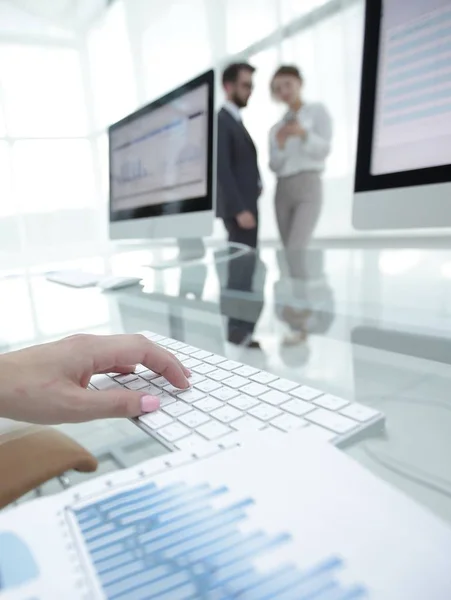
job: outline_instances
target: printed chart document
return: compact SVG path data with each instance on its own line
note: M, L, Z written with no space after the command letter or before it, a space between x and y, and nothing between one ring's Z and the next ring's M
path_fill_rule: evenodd
M286 435L283 439L261 438L259 444L250 444L198 458L180 452L143 463L139 467L104 476L52 497L43 498L0 513L0 599L52 599L179 600L190 599L223 600L361 600L449 600L451 596L451 530L432 515L384 483L332 446L311 441L307 436Z

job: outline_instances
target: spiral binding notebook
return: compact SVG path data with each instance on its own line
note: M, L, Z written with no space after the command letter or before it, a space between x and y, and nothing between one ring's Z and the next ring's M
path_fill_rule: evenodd
M258 442L220 452L213 445L201 456L178 453L148 461L137 467L94 479L55 496L39 499L0 514L0 600L97 600L189 600L352 600L369 599L398 600L451 599L451 530L429 513L381 481L333 447L310 440L307 436L286 435L283 440L259 435Z

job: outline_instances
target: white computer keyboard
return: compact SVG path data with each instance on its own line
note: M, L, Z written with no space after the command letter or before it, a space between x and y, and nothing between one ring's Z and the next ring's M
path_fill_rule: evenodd
M159 396L162 407L156 412L144 415L135 420L138 425L171 449L188 449L194 451L208 441L219 441L226 446L243 437L246 433L270 428L282 432L288 432L305 428L327 441L339 445L369 434L373 429L379 431L384 425L384 415L375 409L356 403L352 403L344 399L229 359L158 334L143 332L146 337L174 354L192 372L190 390L181 390L174 387L163 377L139 364L134 374L118 375L113 373L93 376L90 386L100 390L121 386Z

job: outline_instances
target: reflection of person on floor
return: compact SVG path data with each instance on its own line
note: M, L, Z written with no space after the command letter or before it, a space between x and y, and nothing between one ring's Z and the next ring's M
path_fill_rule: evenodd
M281 279L274 284L274 294L276 306L276 314L288 327L290 331L284 338L283 346L291 346L306 343L310 334L323 334L329 329L334 319L335 312L333 291L328 282L324 270L324 258L322 250L305 250L302 258L306 269L305 277L293 279L290 274L284 251L278 254L278 260Z
M252 79L254 68L244 63L228 65L223 74L223 84L227 99L218 116L218 158L217 162L218 182L217 215L223 219L229 242L243 244L253 249L257 248L258 232L258 211L257 202L261 192L261 183L257 160L257 154L255 146L241 119L240 109L246 107L252 93L253 83ZM255 252L250 252L230 262L227 289L251 293L252 289L256 260ZM255 324L231 317L228 324L228 340L235 344L250 347L260 347L252 338Z
M282 66L276 72L271 83L271 90L274 97L285 104L288 110L284 117L270 130L270 168L277 174L277 187L275 203L277 220L280 234L285 249L290 277L303 279L306 275L303 250L307 247L319 218L322 204L322 189L321 174L331 147L332 129L331 119L325 107L318 103L305 103L302 98L303 79L298 69L293 66Z

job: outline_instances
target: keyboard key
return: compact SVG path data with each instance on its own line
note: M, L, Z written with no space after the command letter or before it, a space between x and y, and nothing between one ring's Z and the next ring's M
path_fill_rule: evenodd
M268 421L281 414L281 411L277 408L268 404L260 403L258 406L254 407L247 412L251 415L260 419L263 421Z
M149 383L145 380L140 378L137 379L129 382L130 383L125 384L125 387L131 390L139 390L148 387Z
M356 420L360 422L365 422L370 420L381 414L380 412L374 409L367 406L364 406L358 403L352 403L345 408L339 411L341 414Z
M167 405L176 401L176 397L172 396L165 392L163 392L157 397L160 401L160 407L162 408ZM143 390L146 391L147 393L147 390Z
M184 355L191 355L199 351L199 348L192 346L185 346L184 348L180 350Z
M192 410L191 406L183 401L176 401L176 402L169 404L163 408L165 412L173 417L178 417Z
M261 396L260 397L261 400L270 404L277 406L281 404L286 401L290 400L290 396L284 393L274 390L272 390Z
M329 394L325 394L313 401L313 403L324 408L331 410L338 410L346 406L350 403L343 399Z
M209 421L210 420L209 416L200 410L194 409L179 417L179 421L191 428L195 428Z
M208 397L196 402L194 405L197 408L205 412L210 412L219 408L223 406L223 403L218 400L215 399L210 397Z
M223 401L227 401L239 395L239 392L236 391L226 387L222 387L218 389L211 392L211 396Z
M160 410L155 412L140 416L139 420L151 428L155 430L167 425L173 422L173 419L169 416Z
M231 426L238 431L257 431L262 429L266 427L265 423L260 420L248 415L243 417L232 422Z
M244 395L243 393L238 396L227 403L241 410L246 411L258 404L260 404L258 400L252 397Z
M191 386L196 385L194 384L199 383L206 380L205 376L195 373L193 373L188 379L189 382Z
M296 417L290 414L282 414L273 419L271 422L272 425L285 432L287 432L303 428L303 427L307 426L307 422L303 418Z
M165 336L160 335L152 332L150 332L144 331L146 332L142 332L142 335L151 341L155 343L157 343L161 340L165 339Z
M269 373L262 371L250 377L250 379L256 382L263 384L267 384L278 379L278 377Z
M215 366L204 363L201 363L200 365L193 368L193 371L197 373L205 375L217 369L216 368Z
M191 430L182 424L180 423L174 422L158 430L159 435L160 435L165 439L170 442L174 442L190 434Z
M169 346L177 341L171 338L164 338L158 342L159 345L166 348L168 346Z
M179 399L189 403L192 403L201 399L206 395L202 392L194 389L190 389L181 393L178 395Z
M177 395L181 392L186 391L171 385L173 384L169 384L165 386L164 386L163 390L170 394Z
M150 386L148 383L147 388L143 389L143 393L144 393L148 395L159 396L163 394L164 394L164 390L155 386L154 387L151 383Z
M286 403L281 406L282 409L293 414L297 416L302 416L312 411L317 407L305 401L297 399L293 399Z
M223 436L231 432L231 429L225 425L216 421L211 421L197 428L196 431L207 439L209 440L213 440Z
M230 373L224 370L220 369L216 369L216 370L212 372L209 374L209 378L210 378L216 381L222 381L227 378L230 377Z
M310 401L317 398L323 394L321 391L307 386L301 386L294 390L290 391L291 395L303 400Z
M224 384L235 389L241 388L242 387L248 384L248 380L242 377L233 375L235 376L233 376L228 378L223 381Z
M207 357L212 355L212 353L207 351L202 350L198 350L197 352L191 355L192 357L193 358L201 360L203 360Z
M221 363L226 361L227 359L218 355L213 354L213 355L206 358L205 357L205 362L211 365L217 365Z
M116 376L114 378L119 384L124 385L134 380L138 380L138 375L134 373L130 373L132 374L124 374Z
M220 421L224 423L229 423L243 416L242 412L228 405L226 405L221 408L212 412L211 415Z
M181 439L174 444L179 450L194 451L204 447L209 446L208 442L203 438L195 433L193 433L189 436Z
M184 342L176 341L178 342L174 342L169 345L168 348L178 351L182 349L187 347L187 344L183 343Z
M91 385L98 390L105 390L122 387L118 382L111 378L106 375L94 375L90 381Z
M201 361L198 360L193 358L190 358L187 360L182 361L184 366L189 369L191 369L202 364Z
M242 388L241 387L241 392L253 396L260 396L269 391L269 388L263 385L256 383L250 383Z
M239 368L235 370L234 369L234 373L240 376L247 377L249 377L259 372L258 369L245 365L244 365Z
M283 379L278 379L269 384L272 388L276 389L283 392L289 391L299 386L299 384L295 382L289 380Z
M165 386L169 384L169 383L165 377L160 376L152 380L152 384L158 387L164 388L163 387Z
M230 360L224 361L226 362L221 363L220 368L228 371L232 371L238 368L243 365L242 364L238 362Z
M200 383L196 384L195 385L196 388L206 393L208 393L221 387L222 386L218 383L210 380L207 380Z
M154 371L149 370L145 372L141 374L140 373L140 377L148 381L150 381L159 377L160 377L160 375L153 372Z
M140 374L145 372L149 370L148 368L141 364L137 364L135 368L135 374Z
M322 408L320 408L308 413L305 418L312 422L322 426L334 432L343 434L348 432L357 427L357 423L349 418Z

